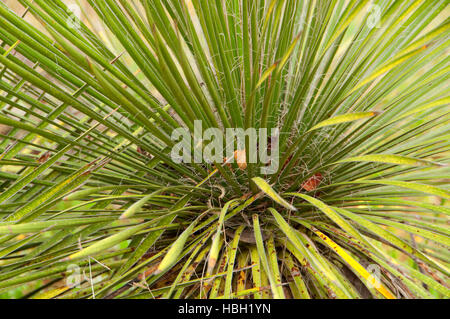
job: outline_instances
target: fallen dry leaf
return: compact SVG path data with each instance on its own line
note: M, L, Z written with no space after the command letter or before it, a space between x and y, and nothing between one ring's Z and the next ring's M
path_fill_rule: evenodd
M302 182L301 188L309 192L310 191L314 191L318 187L321 182L323 178L322 174L319 172L317 173L316 173L311 177L303 183Z

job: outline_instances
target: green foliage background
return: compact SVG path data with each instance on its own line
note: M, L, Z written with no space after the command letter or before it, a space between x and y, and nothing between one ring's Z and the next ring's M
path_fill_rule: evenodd
M75 1L47 0L0 1L0 298L449 298L449 145L449 7L446 1L172 0L97 0ZM192 130L195 119L203 120L203 128L280 128L280 168L275 175L260 175L261 163L248 164L245 169L221 163L177 164L170 159L172 130L183 126ZM323 178L309 190L304 184L320 174ZM380 277L379 285L372 285L371 269ZM73 13L73 5L78 4L80 21ZM74 277L80 279L79 286L72 286Z

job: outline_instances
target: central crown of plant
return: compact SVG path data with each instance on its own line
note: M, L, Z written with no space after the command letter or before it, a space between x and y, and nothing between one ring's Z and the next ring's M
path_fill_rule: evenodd
M449 273L448 186L448 54L449 21L446 1L325 1L87 0L83 7L68 5L59 0L19 0L21 7L14 12L0 2L0 134L0 294L23 289L31 297L90 298L413 298L450 297L448 286Z

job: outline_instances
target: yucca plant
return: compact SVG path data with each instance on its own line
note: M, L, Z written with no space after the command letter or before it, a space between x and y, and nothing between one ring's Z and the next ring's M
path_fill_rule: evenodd
M0 2L0 292L2 297L73 298L449 298L449 208L445 205L450 196L448 189L449 113L449 9L447 1L265 0L91 0L76 2L57 0L17 0ZM279 129L279 137L258 145L272 153L270 162L251 162L250 138L230 157L216 152L214 161L189 162L173 159L173 132L184 127L194 141L187 148L193 154L206 150L209 141L201 138L207 129ZM279 164L272 173L261 170L273 161ZM200 138L195 131L201 120Z

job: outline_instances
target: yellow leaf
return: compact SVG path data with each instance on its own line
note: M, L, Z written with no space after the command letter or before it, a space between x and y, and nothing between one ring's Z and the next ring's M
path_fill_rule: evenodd
M263 179L259 177L257 177L252 178L252 179L259 188L272 199L279 204L288 209L294 211L298 210L297 209L285 200L277 193L276 193L270 185Z

